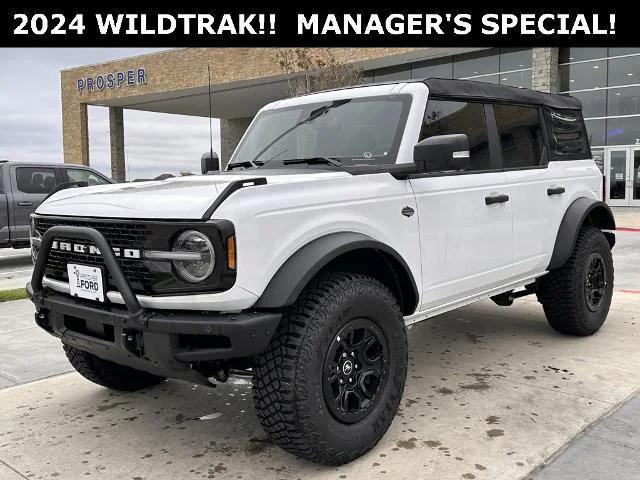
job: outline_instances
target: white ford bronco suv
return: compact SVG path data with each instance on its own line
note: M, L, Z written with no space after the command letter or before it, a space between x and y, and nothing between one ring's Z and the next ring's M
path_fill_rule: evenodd
M612 301L614 217L602 199L602 176L592 158L578 99L465 80L428 79L419 81L359 86L278 101L265 106L251 123L224 172L145 183L97 186L59 191L42 204L32 218L31 243L36 261L28 292L37 309L35 320L41 328L61 339L70 362L86 379L113 389L133 391L154 385L169 377L205 384L239 373L252 375L256 413L273 442L295 455L326 464L346 463L370 450L387 431L401 400L408 365L407 326L487 297L504 306L523 295L536 294L553 329L571 335L593 335L603 324ZM204 171L215 169L215 157L204 158Z

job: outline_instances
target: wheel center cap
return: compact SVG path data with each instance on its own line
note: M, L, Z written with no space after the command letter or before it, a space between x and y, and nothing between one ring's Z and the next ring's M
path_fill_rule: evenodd
M342 369L344 374L347 375L351 374L351 373L353 369L353 364L351 360L346 360L343 364L343 365Z

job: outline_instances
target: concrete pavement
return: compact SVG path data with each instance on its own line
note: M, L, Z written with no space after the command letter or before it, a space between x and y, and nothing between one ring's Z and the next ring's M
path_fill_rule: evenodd
M0 250L0 290L4 290L24 287L30 278L32 270L32 265L30 249L20 249L4 248Z
M410 368L402 408L386 436L370 454L341 468L320 467L297 459L268 443L254 416L249 383L241 379L209 389L174 380L138 393L118 393L96 386L72 373L0 390L0 459L9 469L38 478L76 479L94 475L103 478L369 478L510 479L523 478L594 421L612 410L640 387L638 295L618 293L606 326L592 338L570 338L550 330L534 298L520 299L515 306L505 309L486 301L414 326L410 332Z
M33 305L29 300L20 300L0 303L0 388L25 383L70 371L71 367L62 353L59 340L45 333L35 325L33 314L34 310Z

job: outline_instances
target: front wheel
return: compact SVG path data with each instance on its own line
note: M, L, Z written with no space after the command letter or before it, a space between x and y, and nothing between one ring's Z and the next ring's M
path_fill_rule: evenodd
M604 235L599 229L592 227L584 227L580 232L571 256L564 266L549 273L540 280L538 295L548 321L553 328L563 333L581 336L592 335L600 329L606 319L610 306L613 292L614 270L610 246Z
M262 426L274 442L294 455L316 462L334 465L346 463L362 455L374 447L389 427L398 408L405 384L408 360L407 338L404 320L396 299L386 287L378 281L365 275L342 273L326 273L311 281L294 305L288 308L267 350L258 357L253 385L256 410Z

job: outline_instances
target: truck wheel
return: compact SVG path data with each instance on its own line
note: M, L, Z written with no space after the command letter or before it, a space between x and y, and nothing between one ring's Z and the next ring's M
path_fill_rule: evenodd
M382 283L365 275L333 272L322 274L310 282L294 305L288 308L268 348L257 359L253 384L255 407L263 428L275 443L294 455L319 463L337 465L351 461L373 448L389 427L398 408L405 384L408 360L407 336L403 317L395 297Z
M105 360L87 352L75 348L65 344L63 344L64 351L68 359L77 372L90 381L97 384L111 389L125 391L135 391L155 385L165 380L164 378Z
M581 336L591 335L598 331L605 321L612 300L614 272L611 249L604 235L599 229L592 227L584 227L579 234L572 255L563 267L550 272L541 279L538 297L543 306L547 320L554 329L563 333Z

